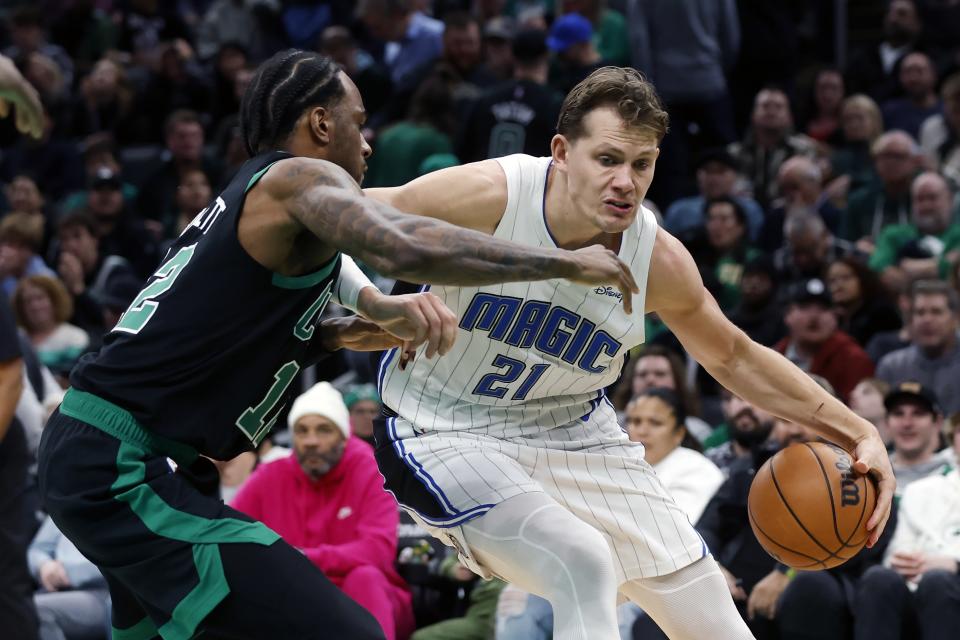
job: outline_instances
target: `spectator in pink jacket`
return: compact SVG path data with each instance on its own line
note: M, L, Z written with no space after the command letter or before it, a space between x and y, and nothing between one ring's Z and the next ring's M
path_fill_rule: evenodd
M350 437L349 415L340 393L328 383L320 382L293 402L288 418L295 454L259 467L239 491L231 506L265 523L301 551L335 584L374 615L382 627L388 640L405 640L413 630L414 624L410 593L394 567L398 541L397 536L399 513L394 498L384 490L371 447L360 439Z

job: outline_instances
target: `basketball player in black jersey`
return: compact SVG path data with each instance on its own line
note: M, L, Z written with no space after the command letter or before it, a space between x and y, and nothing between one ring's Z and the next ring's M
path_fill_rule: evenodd
M101 351L83 358L71 375L71 389L47 425L40 448L39 477L46 508L58 526L103 573L111 589L114 638L182 640L200 635L213 638L328 638L362 640L384 637L373 617L336 589L307 559L263 525L224 505L205 490L217 484L209 458L224 460L255 447L270 430L292 393L296 374L335 348L381 349L401 339L428 343L428 355L448 350L456 333L455 318L436 298L425 294L393 298L377 293L341 253L354 255L384 274L417 282L464 285L555 278L618 286L627 298L638 289L628 268L611 252L596 246L574 252L525 248L431 219L410 216L363 196L359 186L370 150L360 133L365 113L356 87L330 60L315 53L291 50L276 54L259 68L241 105L241 124L250 158L227 187L188 226L149 281L105 339ZM318 324L321 311L332 297L381 326L359 319Z

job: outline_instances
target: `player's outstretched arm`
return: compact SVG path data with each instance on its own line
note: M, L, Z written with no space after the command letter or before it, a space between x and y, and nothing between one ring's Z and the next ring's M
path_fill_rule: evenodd
M889 516L895 485L892 468L881 438L873 425L856 415L782 355L754 342L726 318L713 298L704 288L694 261L684 247L664 230L659 229L648 278L647 311L656 312L675 334L688 352L722 384L734 393L779 417L809 427L827 439L850 450L856 459L855 468L860 473L871 473L878 481L880 490L875 510L867 524L872 533L867 545L875 544Z
M389 205L367 197L343 169L326 161L303 158L292 158L279 162L260 182L268 197L281 206L293 219L332 246L365 262L382 274L414 282L467 286L519 281L565 278L590 284L610 284L624 293L624 308L629 311L630 295L639 291L629 268L612 252L598 246L572 251L524 246L431 218L405 214Z

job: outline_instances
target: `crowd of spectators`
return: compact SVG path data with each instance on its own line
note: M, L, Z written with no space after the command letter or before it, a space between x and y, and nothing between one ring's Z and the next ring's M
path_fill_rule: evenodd
M879 544L836 570L795 573L763 553L748 527L746 496L754 472L776 449L809 437L803 427L778 420L723 389L693 361L656 316L647 316L647 339L609 393L630 438L645 443L648 457L722 565L733 596L758 638L947 638L960 629L960 486L956 468L960 429L960 3L948 0L262 0L36 0L1 3L0 49L35 87L45 108L42 138L19 137L10 119L0 120L0 293L2 345L0 352L0 620L9 604L32 594L38 616L16 619L17 638L94 638L109 635L109 599L103 579L41 513L31 462L46 415L56 406L76 358L98 346L179 234L247 159L239 131L238 104L258 63L286 46L314 49L332 57L357 84L368 110L364 134L374 150L364 186L395 186L439 168L515 153L547 155L563 95L591 71L607 64L635 66L654 82L672 118L646 204L695 257L705 284L728 316L754 340L779 351L872 423L887 440L899 485L899 515ZM288 425L254 453L219 464L223 498L271 526L377 617L389 638L416 640L550 638L553 617L547 602L496 581L480 581L406 516L381 489L371 448L379 400L367 356L346 355L306 374ZM656 625L634 606L621 609L623 638L663 637ZM393 284L370 273L385 291Z

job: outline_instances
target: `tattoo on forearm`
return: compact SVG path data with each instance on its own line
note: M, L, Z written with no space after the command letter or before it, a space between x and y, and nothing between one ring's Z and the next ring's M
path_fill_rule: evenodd
M511 281L536 280L568 276L571 265L557 250L526 247L503 241L479 232L458 227L436 219L405 214L383 203L367 197L349 177L325 170L325 166L292 162L284 177L292 195L287 200L291 213L316 235L346 253L364 261L383 274L418 282L463 285L477 285Z

